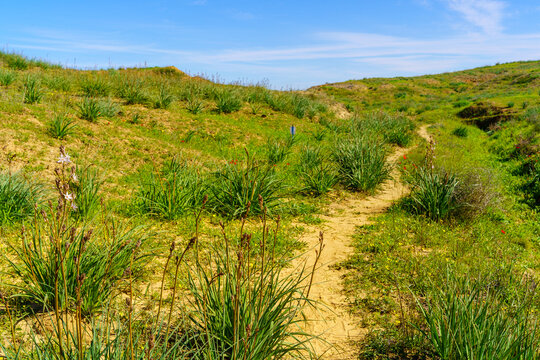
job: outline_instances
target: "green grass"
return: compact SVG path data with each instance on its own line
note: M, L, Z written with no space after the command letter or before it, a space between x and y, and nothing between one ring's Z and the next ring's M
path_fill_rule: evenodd
M37 184L21 173L4 172L0 172L0 224L3 225L11 224L29 218L34 212L35 205L40 205L43 195L42 188Z
M86 97L82 100L81 100L77 106L79 111L79 117L90 122L96 122L101 115L102 115L100 103L95 99L90 97Z
M349 139L337 139L333 155L334 161L337 163L340 180L344 186L354 191L371 192L375 191L382 182L389 178L390 172L390 168L386 161L387 150L383 144L366 136Z
M57 139L62 140L71 135L75 134L76 129L77 125L74 120L69 118L67 114L56 114L53 118L48 125L47 130L50 136Z
M23 94L24 103L30 104L39 103L42 99L44 94L43 93L40 80L34 76L27 76L24 83L24 90Z

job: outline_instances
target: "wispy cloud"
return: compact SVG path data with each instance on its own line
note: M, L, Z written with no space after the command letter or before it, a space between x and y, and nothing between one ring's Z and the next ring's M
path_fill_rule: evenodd
M460 13L466 21L479 28L486 34L496 34L501 32L503 27L502 22L505 9L508 5L502 1L494 0L447 0L448 4L451 9Z

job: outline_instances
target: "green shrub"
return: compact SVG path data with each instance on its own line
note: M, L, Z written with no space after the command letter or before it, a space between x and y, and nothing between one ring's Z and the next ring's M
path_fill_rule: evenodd
M22 174L18 173L0 172L0 225L4 225L26 219L34 213L34 207L41 202L43 195L41 187L25 178Z
M218 113L231 113L240 110L242 106L242 100L239 95L232 91L228 90L222 90L217 91L216 96L216 105Z
M40 81L36 77L32 76L28 76L25 80L24 85L24 102L30 104L39 103L43 97L43 93L41 87Z
M54 138L61 140L65 139L68 136L74 134L77 126L74 120L70 119L66 114L56 114L52 120L48 123L47 130L48 134Z
M92 78L86 78L81 82L80 86L85 96L89 97L93 97L108 96L110 90L110 86L106 81L99 77Z
M468 129L465 127L463 126L462 126L455 128L452 132L452 134L458 137L465 138L468 136Z
M4 86L8 86L13 83L16 79L16 74L13 72L0 69L0 85Z
M87 97L82 100L78 105L79 113L80 118L87 120L91 122L96 122L98 118L102 115L100 106L99 101L93 98Z
M265 199L265 204L268 209L274 209L284 190L284 184L277 176L272 166L255 161L248 153L245 162L239 165L234 161L230 163L214 174L214 179L211 183L210 187L212 196L210 205L212 210L227 217L236 218L243 216L250 206L250 214L257 215L262 212L257 199L261 196Z
M358 137L351 139L338 139L335 148L333 155L334 161L337 163L340 180L345 186L353 190L358 191L372 192L384 181L390 177L390 168L386 161L387 150L382 142L367 137Z
M135 204L136 208L141 212L146 214L167 219L175 219L185 214L194 209L199 207L204 196L204 192L206 188L202 178L195 170L189 167L187 163L183 162L176 158L174 158L165 164L161 170L154 169L151 171L142 171L140 175L140 185L136 195Z
M457 276L453 271L449 270L445 282L442 287L437 286L429 293L425 302L418 301L418 307L426 323L426 327L421 330L440 358L449 360L468 359L538 359L540 344L537 328L537 323L531 313L528 303L534 294L523 294L522 298L510 298L499 286L488 279L471 279L467 277Z

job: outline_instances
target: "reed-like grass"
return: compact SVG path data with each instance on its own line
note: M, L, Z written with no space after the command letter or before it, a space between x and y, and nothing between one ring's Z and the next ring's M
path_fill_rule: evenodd
M23 95L24 103L30 104L39 103L44 95L41 87L41 83L39 79L35 76L30 75L26 77L23 87Z
M337 163L340 180L346 187L354 191L373 192L384 181L390 177L390 166L386 163L387 150L383 143L367 136L348 139L338 139L333 153L333 159Z
M69 136L74 134L77 127L77 125L74 120L69 118L66 113L61 113L55 115L52 120L48 123L47 130L48 134L54 138L62 140Z
M10 224L16 222L29 218L34 212L35 205L39 205L43 197L43 188L30 180L21 173L13 173L7 172L0 172L0 225Z
M79 118L92 122L96 122L101 115L102 115L99 101L94 98L86 97L77 105L79 112Z

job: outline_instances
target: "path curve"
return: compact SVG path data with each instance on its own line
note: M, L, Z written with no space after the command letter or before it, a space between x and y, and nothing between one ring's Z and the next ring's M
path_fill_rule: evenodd
M353 194L330 205L327 214L320 216L324 222L322 226L309 226L300 239L307 244L308 248L317 248L320 230L324 235L324 249L319 260L319 267L315 274L313 283L310 293L310 298L321 304L315 308L309 306L305 310L305 315L307 322L304 330L308 333L320 336L321 340L315 340L312 344L319 359L343 360L356 359L358 354L353 344L367 333L367 329L360 326L359 320L354 318L348 310L349 304L343 290L342 280L345 272L333 266L348 259L353 251L351 241L357 226L369 224L373 216L384 212L396 201L407 194L408 189L399 181L399 172L395 165L392 174L392 180L386 181L375 195L366 197L360 194ZM412 148L397 148L393 154L389 156L388 160L392 165L409 152ZM310 251L307 256L296 259L293 263L294 268L303 264L312 265L315 259L314 251ZM418 134L423 138L429 141L426 124L418 129Z

